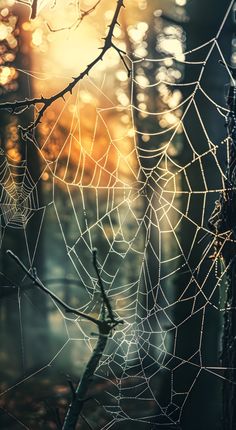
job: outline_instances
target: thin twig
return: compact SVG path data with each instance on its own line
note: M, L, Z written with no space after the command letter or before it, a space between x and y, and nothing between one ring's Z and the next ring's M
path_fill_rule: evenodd
M0 285L0 299L5 298L12 295L17 294L19 287L24 292L32 289L34 286L32 283L23 285L18 284L14 282L1 273L0 274L0 275L4 277L9 283L9 285ZM61 284L65 285L67 284L75 286L80 288L84 288L80 281L74 279L64 278L50 278L52 279L47 279L42 281L43 284L48 284L46 285L55 284Z
M27 269L25 265L22 262L17 255L15 255L12 251L8 250L7 253L12 259L14 259L18 266L20 266L27 276L42 290L52 298L56 302L68 313L72 313L80 317L82 317L94 323L99 327L100 321L93 317L77 310L68 305L46 287L44 285L40 280L39 278L34 276L31 271Z
M119 24L118 22L118 18L122 7L125 7L124 0L118 0L114 14L110 24L108 27L109 29L107 35L103 38L104 42L100 53L93 61L88 64L86 68L65 87L61 90L52 96L47 98L42 96L37 98L28 99L26 98L23 100L12 102L6 102L0 104L0 110L8 110L12 113L19 114L19 110L23 108L29 108L32 106L43 105L39 109L36 119L26 128L19 126L23 133L26 134L31 131L34 130L41 121L44 114L48 107L52 105L55 101L61 98L65 101L65 95L68 93L72 94L74 88L85 76L89 74L92 69L101 61L102 61L105 54L112 48L116 50L120 55L124 55L123 51L115 45L114 45L112 41L114 36L114 32L115 26Z
M70 379L68 382L72 392L72 399L67 412L62 429L65 430L75 430L79 417L81 414L88 390L92 379L102 357L107 343L108 338L112 332L113 328L124 321L115 318L110 301L106 294L105 290L98 267L96 255L97 251L93 249L93 262L97 275L100 288L101 289L102 305L104 308L100 321L75 309L70 307L53 293L45 287L37 275L36 270L29 271L20 259L12 251L8 250L7 253L34 283L36 285L60 305L66 312L70 312L75 314L93 322L97 325L99 330L98 339L95 347L83 373L76 389L75 389ZM105 307L108 313L108 319L106 317Z
M38 1L39 0L33 0L31 8L31 14L30 19L32 19L36 18L37 13Z
M105 292L104 286L101 278L99 268L98 270L97 257L97 250L95 249L93 249L93 264L97 275L98 281L101 291L102 300L106 307L108 312L108 315L111 321L114 322L115 320L114 313L113 315L112 307L108 298Z
M38 0L33 0L31 6L27 1L23 0L17 0L18 3L23 4L24 4L30 7L31 11L30 15L30 19L35 19L37 14Z
M117 52L120 57L123 64L127 72L128 78L131 76L131 69L127 64L124 58L124 55L126 55L126 52L119 48L113 43L112 45L113 47Z

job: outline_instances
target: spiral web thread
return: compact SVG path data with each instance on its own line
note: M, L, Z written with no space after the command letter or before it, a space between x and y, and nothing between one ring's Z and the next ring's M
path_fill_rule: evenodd
M29 267L33 265L42 230L49 231L47 240L51 241L49 226L53 221L57 226L56 246L63 250L68 272L80 283L79 310L86 312L98 312L99 296L96 277L91 262L91 250L98 247L101 276L116 313L126 322L113 334L96 374L105 385L107 397L103 406L109 419L102 429L111 429L115 423L130 420L173 427L179 423L186 403L199 379L207 373L224 380L224 370L217 361L208 365L203 348L207 317L209 310L215 315L221 314L224 308L215 298L223 283L226 267L221 268L217 258L210 260L209 255L213 253L216 237L208 227L209 214L214 206L214 202L223 191L225 178L222 151L227 158L229 141L227 136L220 142L212 141L197 99L200 92L223 126L228 112L226 107L217 103L205 90L202 78L213 53L226 63L219 41L234 1L230 6L215 37L190 52L186 52L181 64L187 67L200 67L199 77L195 82L179 83L168 82L169 87L190 88L190 94L175 107L166 111L149 112L135 105L135 93L141 89L154 91L165 82L160 80L154 84L136 79L135 70L145 62L156 65L164 59L148 58L131 61L132 74L128 103L116 105L105 89L106 75L100 83L93 78L86 78L64 104L56 118L50 121L50 131L38 141L31 140L38 153L42 170L37 181L33 181L26 158L16 165L2 150L0 165L2 236L10 229L23 229ZM43 366L4 390L1 397L23 385L36 375L55 365L59 357L74 342L89 355L94 344L94 336L81 319L73 319L64 314L55 302L51 301L51 308L64 328L64 339L60 347ZM88 88L99 94L105 106L96 107L89 144L84 144L86 132L81 124L84 113L80 106L82 96ZM194 109L196 121L200 124L204 140L197 149L185 126L185 119L190 109ZM60 147L51 154L52 142L56 141L57 128L71 102L76 107L71 114L70 123ZM197 320L194 332L197 340L193 349L181 356L180 343L189 341L183 335L184 329L192 320ZM172 152L176 136L180 136L190 157L183 166ZM30 238L27 232L28 222L35 213L40 213L40 222L34 248L29 246ZM173 124L160 130L157 119L177 111L182 113ZM52 278L65 273L60 267L55 255L45 277ZM136 121L138 113L144 114L145 119L156 121L156 129L149 132L141 127L146 121ZM151 268L148 264L148 251L156 265L158 278L150 290ZM184 234L182 224L191 226L190 245L185 249L179 236ZM43 183L48 184L46 203L41 204L37 189ZM168 399L162 399L162 385L160 381L168 381ZM190 61L194 51L204 52L202 61ZM40 75L30 71L34 79L47 81L48 75ZM208 164L213 165L214 181L209 181ZM199 213L195 216L191 208L197 200ZM196 248L201 249L196 259L190 260ZM191 167L196 166L195 174L199 180L194 182ZM154 147L148 144L156 137L158 145ZM21 295L19 294L19 319L21 320ZM13 417L24 428L28 428L26 423ZM180 286L181 278L187 273L184 285ZM135 412L128 406L133 400ZM154 233L156 237L156 246L152 243ZM101 128L105 141L100 140ZM177 313L183 304L185 311ZM153 179L150 185L147 192L145 186ZM22 355L24 352L24 339L22 339ZM230 78L230 70L225 66ZM183 377L186 371L189 377ZM48 245L53 252L53 245Z

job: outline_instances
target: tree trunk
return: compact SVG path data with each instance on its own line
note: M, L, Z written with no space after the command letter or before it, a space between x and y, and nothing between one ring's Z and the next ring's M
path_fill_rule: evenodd
M226 298L224 318L224 327L222 345L222 366L225 370L224 375L225 378L223 386L223 430L234 430L236 427L236 288L235 290L236 282L236 194L235 190L236 184L236 123L235 119L236 111L236 87L231 85L228 97L228 104L230 111L228 115L227 122L229 137L230 154L226 173L225 188L225 192L222 193L211 218L209 222L210 226L216 235L216 251L221 252L226 268L227 297Z

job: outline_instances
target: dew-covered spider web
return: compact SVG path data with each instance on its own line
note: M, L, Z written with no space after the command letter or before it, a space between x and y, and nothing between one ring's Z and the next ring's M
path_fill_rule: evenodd
M92 426L102 415L100 429L131 428L132 423L140 428L181 428L181 421L187 407L191 409L196 391L203 386L218 390L225 378L219 355L223 321L226 269L215 253L216 235L209 226L209 219L219 197L225 188L225 174L230 142L225 125L228 110L224 98L224 86L232 77L227 65L229 50L225 40L227 22L231 19L232 1L221 18L214 36L188 50L182 26L161 19L159 12L153 15L153 28L158 36L154 52L148 50L148 35L151 30L145 22L128 25L127 36L118 35L126 48L125 60L131 69L131 78L115 52L76 87L72 94L50 106L37 130L26 143L21 139L15 123L9 125L0 156L1 210L1 245L4 254L7 247L19 254L28 268L37 268L39 278L64 301L84 312L97 316L100 311L100 293L92 261L92 249L97 248L101 277L115 312L125 323L114 331L98 367L87 409ZM96 327L80 318L68 316L58 304L38 290L20 270L15 272L13 267L6 271L7 257L3 258L2 269L5 309L15 307L15 333L17 377L9 371L9 383L2 383L0 396L4 411L16 426L8 428L47 428L34 426L27 414L23 418L11 402L30 390L30 384L37 384L53 370L61 382L66 373L77 380L96 342ZM50 87L53 81L62 86L71 80L67 71L40 71L33 68L18 68L18 73L33 80L36 92ZM71 394L60 386L55 395ZM34 393L39 402L44 402L38 393ZM228 237L226 233L221 244L222 248ZM226 67L218 64L220 59Z

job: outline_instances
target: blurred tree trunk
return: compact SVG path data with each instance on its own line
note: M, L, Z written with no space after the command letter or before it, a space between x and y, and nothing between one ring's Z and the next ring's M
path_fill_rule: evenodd
M178 356L187 360L191 353L198 350L201 322L203 322L203 329L200 354L194 357L201 366L216 366L219 362L219 348L221 328L222 323L219 311L206 303L199 293L193 303L193 311L200 309L201 320L193 317L185 324L184 337L178 346ZM200 231L195 240L196 229L190 220L195 220L200 226L203 207L203 197L192 195L188 215L189 222L183 222L180 242L184 253L199 285L204 285L203 290L206 297L211 297L217 281L212 263L209 258L212 248L201 263L201 260L210 239L204 238ZM219 426L221 417L221 380L203 372L198 379L184 409L182 421L184 429L196 430L200 428L203 430ZM215 37L229 6L230 2L226 0L219 3L216 10L215 1L194 0L187 5L187 11L189 18L189 24L185 26L186 36L186 50L188 51ZM226 78L224 70L218 63L221 55L214 49L207 62L205 70L201 80L201 86L210 97L220 105L225 106L224 96L222 92L222 84ZM212 104L207 102L199 90L194 98L210 139L217 146L225 137L223 125L224 120L220 121L218 111ZM193 146L199 154L204 153L206 140L203 129L195 110L192 104L184 120L184 125ZM214 160L209 157L203 157L203 167L207 189L212 190L222 186L222 178L217 177L217 169ZM202 182L200 167L193 163L187 173L193 190L204 192L205 188ZM178 287L190 285L182 299L189 298L197 293L198 289L196 284L191 278L191 273L180 275L177 281ZM220 39L220 45L227 60L230 56L231 32L228 18ZM197 82L201 66L186 66L185 77L185 82ZM206 206L204 216L204 226L207 226L207 221L217 196L215 193L207 193ZM193 153L186 140L183 151L181 164L185 165L192 159ZM192 61L203 61L209 49L209 46L192 54L187 58ZM215 289L211 301L218 309L219 305L219 289ZM221 165L224 158L223 147L216 153ZM184 378L192 377L190 368L184 373ZM191 90L186 87L184 98L188 96ZM194 247L190 253L190 246L194 241ZM179 378L183 379L183 374L179 374ZM209 277L205 283L207 273Z
M23 276L14 265L14 268L6 255L7 248L11 249L25 261L28 266L32 265L38 268L39 274L42 269L41 234L38 242L42 215L42 211L37 209L42 203L42 196L40 179L40 165L37 148L27 138L23 139L18 126L28 125L33 120L33 111L27 110L20 117L16 115L2 111L0 119L1 147L2 149L1 162L6 164L12 191L9 195L9 213L3 218L6 207L2 206L1 229L1 271L3 275L1 279L1 286L13 284L19 285ZM35 289L33 291L29 290L24 294L20 289L14 294L9 295L6 288L1 288L1 323L5 326L2 331L4 338L6 357L15 357L11 362L13 379L19 373L25 372L27 368L35 366L38 360L43 358L39 351L43 343L45 348L45 330L47 326L46 301L45 297ZM15 49L16 57L12 63L5 62L4 66L22 70L31 70L31 58L30 33L24 32L22 28L23 22L28 20L27 9L15 6L10 11L9 15L17 19L15 35L18 45ZM26 74L19 72L18 76L14 81L14 86L9 89L2 87L1 99L21 99L32 96L31 78ZM3 199L7 185L4 181L4 176L2 176L1 190ZM35 312L34 306L37 302L44 314L43 321L39 312ZM32 200L27 193L27 186L32 194ZM34 199L34 208L28 207ZM33 191L33 184L36 184L37 191ZM26 222L23 215L28 212ZM25 175L25 165L27 169L27 175ZM21 213L23 222L21 226ZM4 46L8 47L7 41Z
M225 188L225 192L221 194L219 199L216 203L215 209L209 221L210 226L216 236L215 245L217 253L219 251L224 260L226 268L226 279L227 289L224 318L224 326L222 348L222 363L225 379L223 385L223 430L231 430L235 429L236 423L236 293L235 289L236 277L236 225L235 221L236 217L236 198L235 189L236 185L235 181L236 177L235 173L236 147L236 123L235 119L236 109L236 101L235 86L231 86L228 96L228 106L230 111L227 118L228 131L230 138L230 154L226 173Z
M167 276L171 268L162 263L179 253L173 232L168 232L170 228L169 221L173 228L177 221L176 214L169 201L162 197L162 193L166 186L166 182L174 172L174 166L163 155L165 151L160 150L171 137L174 131L162 134L165 128L160 126L160 117L142 113L137 109L133 109L135 127L137 131L136 138L140 167L139 182L139 193L142 200L143 222L142 228L144 240L144 262L140 282L139 309L138 320L143 330L149 334L148 355L142 347L139 354L142 359L143 367L147 367L147 376L155 387L154 391L160 405L164 407L171 403L171 372L165 368L165 364L173 350L173 341L174 315L171 304L175 302L176 296L175 276ZM158 80L157 74L163 66L163 62L151 62L147 61L135 64L133 72L135 80L140 73L146 77L149 83L153 85L146 93L143 89L143 93L147 112L168 112L169 106L163 99L155 85ZM158 59L164 58L167 54L158 49L158 39L164 35L163 31L168 24L167 19L157 18L151 7L148 16L148 34L145 40L149 58ZM134 83L132 90L133 98L132 103L135 107L139 107L143 88ZM179 151L183 139L181 135L177 134L170 145L175 149L177 155L172 158L178 161ZM135 48L127 34L126 42L129 52L134 52ZM164 5L167 13L176 7L170 1L168 5ZM170 305L170 313L161 311ZM176 205L181 205L180 199L176 198ZM159 378L157 378L154 369L159 370ZM166 426L170 421L167 415L165 423ZM149 368L155 375L152 379ZM171 96L173 88L169 88ZM168 65L165 72L168 73ZM159 420L155 425L159 426ZM172 414L172 419L176 418ZM124 28L128 26L124 24ZM139 131L143 130L143 134Z

